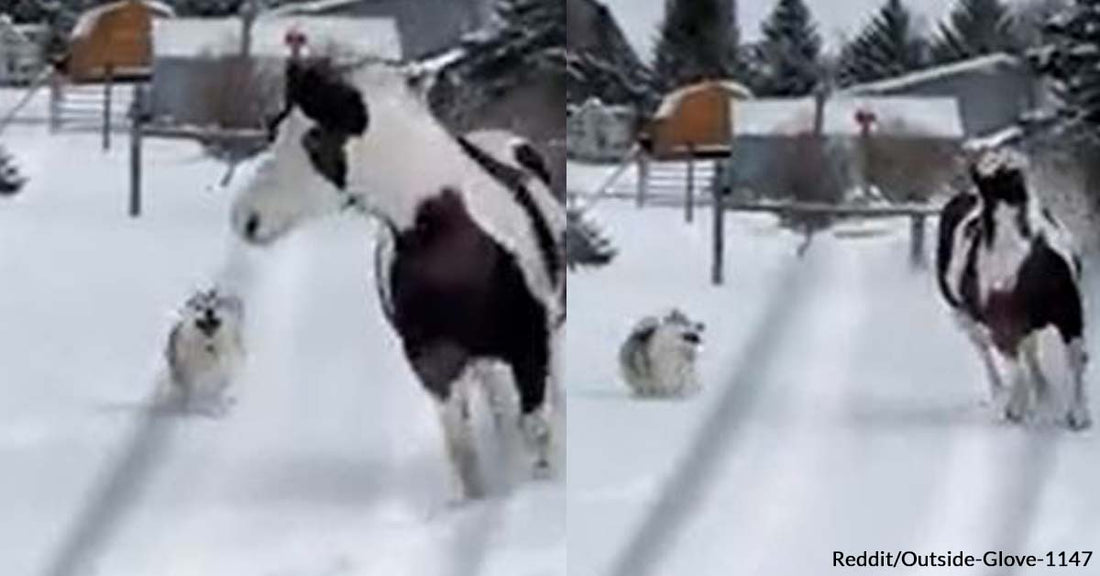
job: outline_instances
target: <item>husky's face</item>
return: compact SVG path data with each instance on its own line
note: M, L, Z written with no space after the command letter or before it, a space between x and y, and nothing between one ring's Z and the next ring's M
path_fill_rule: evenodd
M217 288L197 292L189 298L185 305L183 313L185 324L208 340L213 341L229 327L236 328L242 316L242 305L239 298L231 295L223 294Z
M694 358L702 344L702 338L705 328L704 323L692 321L681 310L675 309L664 316L661 320L659 331L666 333L666 338L676 343L677 347L689 357Z

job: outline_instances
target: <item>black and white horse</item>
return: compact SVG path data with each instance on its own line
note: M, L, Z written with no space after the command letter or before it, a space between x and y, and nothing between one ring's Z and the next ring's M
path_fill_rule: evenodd
M564 325L565 269L562 241L566 221L563 205L550 193L547 171L538 154L522 140L494 132L454 138L436 121L398 68L374 63L343 75L322 64L289 64L286 107L273 130L273 144L234 203L233 228L250 243L265 244L277 240L312 217L353 206L379 219L381 234L376 265L379 292L387 318L398 333L414 373L438 404L449 453L466 497L482 496L474 438L470 426L470 392L488 371L479 369L487 363L503 363L511 369L520 411L519 423L537 475L549 471L553 441L552 397L556 390L558 342Z
M1080 262L1068 232L1028 189L1023 158L1007 149L982 152L969 169L978 193L962 192L953 197L943 208L939 228L937 272L940 289L966 333L976 346L988 373L994 399L999 399L1006 388L1009 396L1003 412L1010 421L1021 421L1032 402L1045 394L1052 381L1040 355L1040 341L1053 341L1058 344L1053 356L1068 387L1058 389L1069 393L1064 422L1072 429L1086 429L1091 423L1084 381L1086 358L1083 332L1084 322L1080 284ZM1040 340L1041 332L1055 330L1057 338Z

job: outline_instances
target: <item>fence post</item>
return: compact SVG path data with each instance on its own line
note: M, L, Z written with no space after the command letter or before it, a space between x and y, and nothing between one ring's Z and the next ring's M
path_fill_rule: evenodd
M110 149L111 112L112 102L113 65L107 65L105 69L104 94L103 124L102 129L103 150L106 151Z
M925 223L926 215L922 213L914 213L911 218L911 236L910 240L911 246L910 263L913 268L922 268L925 263L924 256L925 250L924 250L926 227Z
M142 176L142 145L143 129L142 125L145 113L144 90L140 84L134 84L134 102L130 128L130 186L129 215L135 218L141 215Z
M649 167L649 156L643 151L638 155L637 164L638 171L637 178L637 192L636 201L637 207L641 208L645 205L648 192L650 165Z
M695 186L695 149L693 145L689 144L687 148L688 156L687 189L685 203L685 222L692 223L694 218Z
M63 80L61 74L55 70L51 73L50 80L49 124L50 132L57 132L61 124L61 111L63 95Z
M711 279L713 286L721 286L724 282L724 217L725 213L724 198L724 186L712 186L713 196L713 246Z

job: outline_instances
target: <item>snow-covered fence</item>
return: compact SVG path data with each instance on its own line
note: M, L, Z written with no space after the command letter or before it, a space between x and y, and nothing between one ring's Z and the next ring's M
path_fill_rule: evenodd
M929 217L939 215L940 207L922 204L867 205L842 205L827 203L799 202L748 202L729 200L721 192L716 192L712 203L714 210L714 220L712 246L712 284L722 285L725 277L724 262L724 214L728 211L751 212L766 212L778 215L823 215L831 218L857 218L862 219L906 217L910 219L910 264L917 268L922 267L925 262L927 221Z
M118 90L117 86L132 79L116 76L109 66L103 73L103 82L91 84L73 84L66 81L64 77L52 73L50 80L49 124L51 131L56 132L64 129L83 130L96 130L102 134L104 150L109 149L111 134L115 129L123 129L126 125L126 119L132 112L137 98L132 95L144 84L140 81L132 81L132 91Z
M129 175L130 175L129 213L130 217L140 217L142 208L143 151L144 140L149 137L176 139L187 139L206 144L217 143L222 147L258 149L268 136L265 130L244 128L238 129L229 129L213 127L178 126L147 123L147 115L140 113L134 113L131 118ZM139 103L144 101L144 91L140 90L136 93Z

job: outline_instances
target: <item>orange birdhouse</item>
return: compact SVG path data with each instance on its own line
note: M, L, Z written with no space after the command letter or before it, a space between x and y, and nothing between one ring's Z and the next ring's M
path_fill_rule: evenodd
M137 0L125 0L98 6L82 14L71 32L70 50L65 70L72 82L93 82L105 79L109 72L113 79L120 80L149 78L152 61L152 19L156 17L172 17L173 13L170 7L156 2Z

